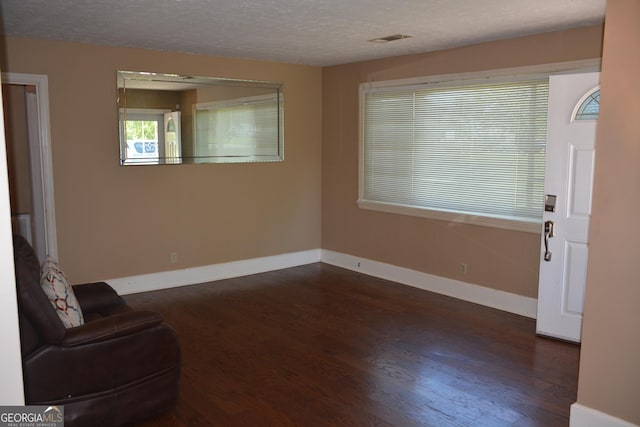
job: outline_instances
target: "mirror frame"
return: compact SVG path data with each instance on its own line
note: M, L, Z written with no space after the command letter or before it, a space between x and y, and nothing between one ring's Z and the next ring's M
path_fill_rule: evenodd
M284 107L283 84L275 82L196 76L139 71L117 70L117 90L118 126L120 157L120 165L198 164L203 163L232 163L279 162L284 160ZM208 123L198 128L197 113L201 111L205 114L226 109L228 115L231 108L252 107L262 106L269 121L276 120L260 132L255 119L246 126L233 126L234 132L245 133L235 138L250 138L253 142L253 147L248 147L246 143L242 149L232 144L226 144L218 138L213 144L209 143L205 149L222 151L221 154L198 155L198 151L204 148L196 142L204 138L208 141L215 137L197 130L208 127ZM185 127L181 118L181 104L176 104L174 108L162 109L151 106L138 105L128 108L127 103L127 90L158 92L168 91L184 93L196 90L196 100L190 104L189 119ZM158 126L163 125L162 130L158 130L154 141L138 141L133 155L125 137L127 117L135 114L137 118L152 114L161 120L164 112L164 123L158 121ZM244 96L235 95L231 98L225 98L231 92L242 92ZM191 144L190 148L191 152L185 155L184 143ZM199 100L199 94L207 94L209 99ZM258 137L266 135L270 137L268 143ZM174 120L173 124L169 124L165 133L166 122ZM156 154L141 154L147 152Z

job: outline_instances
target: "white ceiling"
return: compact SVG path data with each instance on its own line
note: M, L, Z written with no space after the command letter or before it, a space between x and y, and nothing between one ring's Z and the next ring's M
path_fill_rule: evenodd
M99 0L0 0L0 31L12 36L58 40L245 58L321 66L327 66L385 57L439 50L481 42L603 23L606 0ZM402 33L413 37L384 44L371 43L367 40Z

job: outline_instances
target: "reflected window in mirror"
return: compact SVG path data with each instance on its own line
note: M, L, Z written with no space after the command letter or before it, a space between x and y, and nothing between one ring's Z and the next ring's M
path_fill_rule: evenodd
M120 164L125 165L199 163L260 162L283 161L283 102L282 85L277 83L185 76L151 73L118 71L118 96L120 139Z
M152 164L159 164L160 158L164 157L165 151L165 133L163 129L165 115L171 111L158 109L130 109L126 111L120 108L120 138L123 142L121 147L123 158L130 159L139 163Z

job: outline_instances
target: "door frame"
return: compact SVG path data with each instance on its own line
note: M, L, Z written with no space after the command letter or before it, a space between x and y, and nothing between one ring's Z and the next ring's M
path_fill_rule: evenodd
M29 141L29 153L30 151L33 208L36 221L40 220L44 228L44 243L45 253L57 260L57 238L55 214L53 167L50 132L50 116L48 82L48 75L2 72L2 83L9 84L31 86L35 86L37 115L35 122L28 119L29 130L30 134ZM37 131L34 138L33 131L35 127Z

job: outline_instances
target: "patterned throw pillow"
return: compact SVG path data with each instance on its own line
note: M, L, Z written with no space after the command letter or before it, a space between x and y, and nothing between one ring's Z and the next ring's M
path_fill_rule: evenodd
M41 285L44 291L57 313L66 328L70 328L84 324L84 318L79 304L76 298L72 288L68 283L66 278L56 261L48 255L42 265L41 274Z

